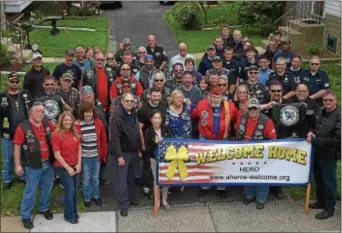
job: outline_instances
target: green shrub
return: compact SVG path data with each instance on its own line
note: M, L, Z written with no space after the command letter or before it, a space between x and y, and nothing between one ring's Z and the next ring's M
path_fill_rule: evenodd
M241 23L244 24L256 25L271 24L282 15L285 5L286 2L280 1L272 1L274 2L266 1L244 1L238 13Z
M171 12L176 21L178 22L182 29L186 30L199 28L200 22L198 15L200 14L200 8L197 2L177 2L172 8Z
M309 45L309 46L307 50L308 54L308 55L312 56L313 55L318 55L318 54L320 50L319 46L316 44L313 44Z
M276 25L272 24L261 24L263 25L259 25L260 32L260 36L267 37L268 37L270 33L273 33L276 29Z
M4 68L8 66L9 64L10 66L10 59L11 59L7 51L7 47L1 44L0 45L0 58L1 56L0 63L0 68Z

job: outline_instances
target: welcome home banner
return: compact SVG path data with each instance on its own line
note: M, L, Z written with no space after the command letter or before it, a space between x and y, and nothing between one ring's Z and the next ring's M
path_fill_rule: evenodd
M310 179L310 165L312 160L311 151L311 145L303 139L270 140L252 142L222 141L209 141L169 139L164 139L159 145L157 150L158 166L158 185L205 185L224 184L228 185L245 184L293 185L303 185L308 183Z

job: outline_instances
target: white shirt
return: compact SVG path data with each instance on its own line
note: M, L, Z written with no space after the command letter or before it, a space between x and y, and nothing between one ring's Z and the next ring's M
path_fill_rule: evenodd
M190 54L188 54L184 57L183 57L179 54L176 55L171 58L170 64L170 68L169 68L172 73L173 67L173 65L177 63L179 63L183 64L183 67L185 67L185 64L184 63L186 58L192 58L195 62L196 63L196 62L195 58ZM196 64L195 64L194 63L194 67L196 67Z

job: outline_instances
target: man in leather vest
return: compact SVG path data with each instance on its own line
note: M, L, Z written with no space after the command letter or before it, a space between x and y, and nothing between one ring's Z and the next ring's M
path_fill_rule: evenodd
M148 55L144 57L145 63L143 66L137 73L135 76L135 77L140 83L143 89L144 90L145 90L152 87L153 85L153 75L156 70L155 66L154 65L154 59L152 55Z
M52 120L56 124L58 120L59 115L64 111L72 111L72 108L66 103L66 99L68 99L61 93L56 93L57 86L57 82L53 76L45 76L44 78L43 87L45 92L37 96L34 101L37 102L42 102L44 103L45 111L45 118L48 120Z
M313 145L315 150L314 163L314 177L316 184L316 202L310 204L309 207L313 209L323 209L323 211L314 216L317 219L326 219L334 215L335 210L337 185L336 180L336 161L341 152L341 115L340 111L337 107L337 96L332 90L327 90L323 96L323 108L318 117L317 127L314 131L310 131L307 135L307 141Z
M248 112L243 113L237 121L235 127L237 132L237 136L238 140L244 141L257 140L263 140L276 139L276 132L272 120L265 115L260 112L260 107L259 102L257 98L252 98L248 100ZM269 188L267 185L256 185L254 186L245 186L244 191L245 198L243 203L247 205L251 203L255 197L257 202L256 209L263 209L268 196Z
M104 111L107 113L109 110L111 102L110 97L110 88L112 83L114 79L113 73L110 68L107 70L104 65L105 58L103 54L100 52L95 55L95 66L91 68L84 71L82 76L81 83L81 87L86 86L86 85L91 86L95 94L95 98L100 100ZM108 121L108 116L107 119Z
M253 65L248 68L248 73L247 71L248 76L248 80L244 82L240 83L247 85L249 89L250 96L258 99L259 103L261 104L265 102L266 88L263 84L259 82L258 77L259 69L257 66Z
M16 72L11 72L8 77L8 89L1 93L0 94L0 125L1 139L3 150L3 163L4 161L2 176L4 183L4 189L10 189L12 185L14 169L13 158L13 138L16 127L24 120L28 119L28 115L29 109L32 104L32 99L30 94L28 90L24 90L19 88L19 74ZM24 180L24 176L19 179Z
M53 216L49 209L50 209L50 201L53 184L54 171L52 165L54 156L52 152L50 142L53 129L53 125L44 118L45 108L42 102L34 103L29 112L29 119L24 121L17 127L13 141L14 145L14 151L15 171L18 176L23 175L24 168L21 165L21 149L23 149L25 163L26 187L24 191L20 210L23 226L27 229L33 228L32 217L32 212L36 203L36 197L38 186L41 186L41 194L39 206L39 212L42 213L47 220L51 220Z

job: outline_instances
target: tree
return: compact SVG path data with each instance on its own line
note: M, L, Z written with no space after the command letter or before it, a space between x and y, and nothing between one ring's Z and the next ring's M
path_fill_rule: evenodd
M206 3L202 1L198 1L198 3L200 6L204 14L205 18L204 21L205 19L205 23L208 23L208 12L210 8L211 5L209 4L208 3L205 7L204 3Z

